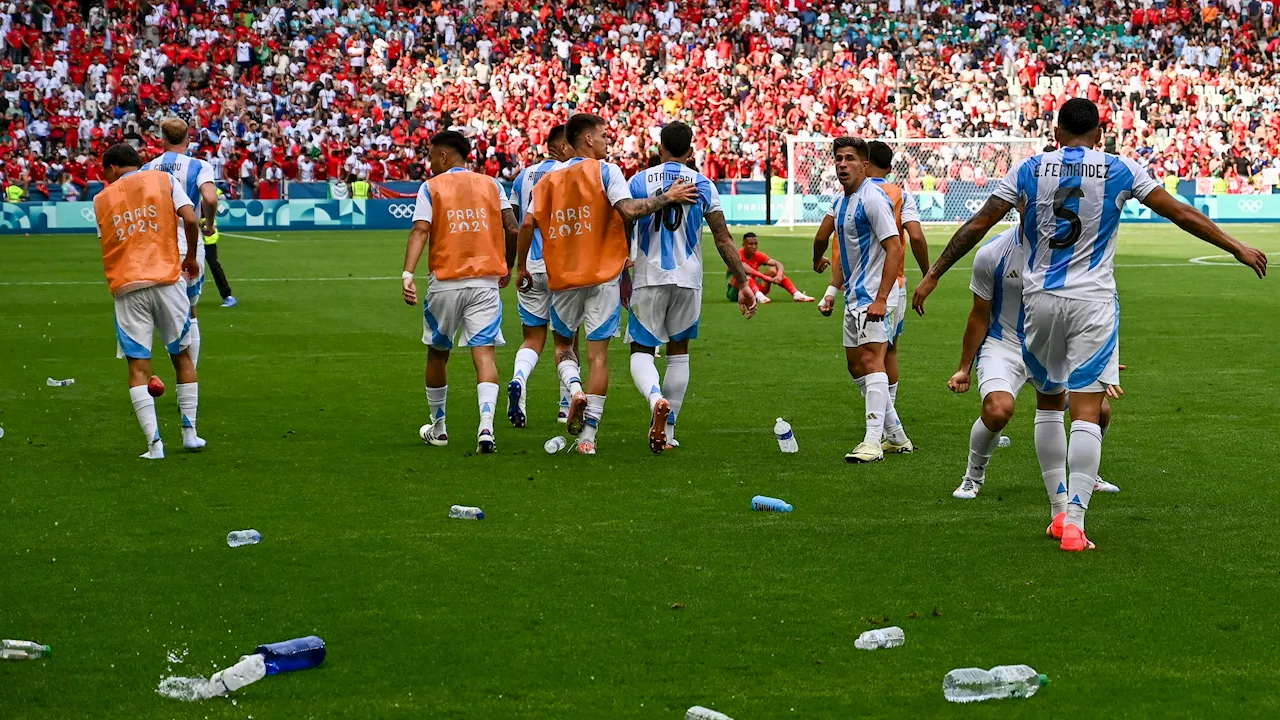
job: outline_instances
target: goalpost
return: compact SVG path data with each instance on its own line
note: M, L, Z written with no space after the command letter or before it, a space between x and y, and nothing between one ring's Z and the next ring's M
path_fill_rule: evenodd
M889 178L914 196L923 222L962 222L979 209L999 181L1016 162L1044 150L1047 141L1037 138L1004 137L1000 138L917 139L884 139L894 149L893 171ZM842 191L835 172L831 137L787 135L787 189L779 216L779 224L789 227L818 224Z

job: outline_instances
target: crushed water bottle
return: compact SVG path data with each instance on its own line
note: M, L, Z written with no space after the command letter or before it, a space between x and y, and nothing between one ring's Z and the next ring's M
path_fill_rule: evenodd
M755 511L784 513L793 511L793 506L780 499L770 497L761 495L758 495L752 498L752 509Z
M254 654L241 657L239 661L234 665L216 673L209 679L208 696L218 696L228 694L259 680L267 675L263 654Z
M72 385L76 382L74 378L70 378L61 380L57 380L51 377L48 377L46 383L48 387L63 387Z
M53 650L50 646L28 641L4 639L0 641L0 660L31 660L49 656Z
M685 720L734 720L730 717L717 711L701 706L693 706L687 710Z
M862 650L871 650L895 648L903 645L905 641L903 628L892 626L863 632L855 641L855 648Z
M1006 448L1011 446L1011 440L1009 437L1001 435L998 441L998 447L1002 448Z
M1042 687L1048 683L1048 677L1025 665L995 666L990 671L979 668L965 668L952 670L945 677L943 683L944 696L949 702L966 703L1007 698L1027 698L1033 695Z
M478 507L468 506L452 505L449 514L449 518L471 520L483 520L485 515L482 509Z
M253 529L234 531L228 534L227 539L227 543L229 547L237 547L259 543L262 538L261 534L257 531Z
M557 436L547 440L544 444L544 449L547 454L554 454L564 449L567 445L567 439L563 436Z
M261 645L256 648L255 652L264 659L265 673L269 675L308 669L319 666L324 660L326 655L326 648L322 639L315 635L281 642Z
M798 445L791 427L788 423L781 418L777 418L774 428L774 432L779 445L780 451L784 453L794 453L798 452Z

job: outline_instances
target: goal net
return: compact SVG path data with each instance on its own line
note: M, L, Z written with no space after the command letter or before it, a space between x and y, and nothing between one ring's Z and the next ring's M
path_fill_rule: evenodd
M1036 138L980 138L976 139L885 139L894 151L893 171L889 178L914 196L923 222L962 222L979 209L999 181L1015 163L1044 149L1046 141ZM830 137L787 135L787 191L782 204L779 223L789 226L819 223L842 191L836 175Z

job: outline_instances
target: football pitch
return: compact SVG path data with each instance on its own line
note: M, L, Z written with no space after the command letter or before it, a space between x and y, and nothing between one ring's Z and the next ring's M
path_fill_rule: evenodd
M222 310L211 277L201 303L200 430L210 447L198 456L181 452L172 366L155 364L170 390L156 404L170 457L150 463L128 400L96 238L89 236L0 237L0 637L53 644L49 660L0 663L0 717L13 718L680 718L691 704L711 706L737 719L874 717L1276 717L1280 712L1280 546L1273 535L1280 501L1279 279L1263 280L1168 225L1124 225L1117 253L1124 396L1104 445L1102 474L1123 492L1094 496L1088 524L1097 552L1071 556L1043 536L1049 513L1032 442L1034 394L1025 390L979 500L954 501L980 399L947 391L970 301L967 257L944 278L924 318L907 318L898 409L918 452L859 467L842 461L863 434L862 402L844 367L840 323L779 294L748 321L724 298L721 264L708 239L701 337L692 344L691 380L674 451L655 457L646 448L647 408L631 383L625 345L611 346L609 395L596 458L544 454L543 442L557 434L555 365L545 353L532 378L529 427L511 430L500 402L497 456L474 456L475 378L468 356L456 352L450 365L450 447L425 447L416 434L425 419L421 308L403 305L398 279L406 236L398 232L226 233L219 252L241 307ZM320 669L267 678L229 697L187 705L155 693L163 675L206 676L263 643L314 634L327 641L328 657ZM1036 697L967 707L945 703L940 682L950 668L1027 663L1052 679ZM803 290L819 296L828 282L808 269L813 229L755 229ZM521 335L513 289L506 290L499 368L504 388ZM858 633L887 623L905 628L905 647L872 653L853 649ZM1280 258L1276 226L1229 226L1237 237ZM770 429L779 415L793 423L801 452L782 456ZM785 516L750 512L753 494L780 496L796 508ZM262 531L261 545L228 549L225 534L246 527ZM450 504L481 505L483 522L448 520ZM927 227L935 257L953 228ZM45 377L77 379L71 387L46 388Z

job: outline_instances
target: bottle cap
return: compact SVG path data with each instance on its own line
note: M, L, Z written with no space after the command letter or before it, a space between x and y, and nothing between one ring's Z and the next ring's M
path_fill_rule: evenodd
M1049 684L1049 677L1045 674L1038 674L1039 686L1044 686Z
M51 645L42 645L43 651L42 655L50 656L52 652L52 648Z

